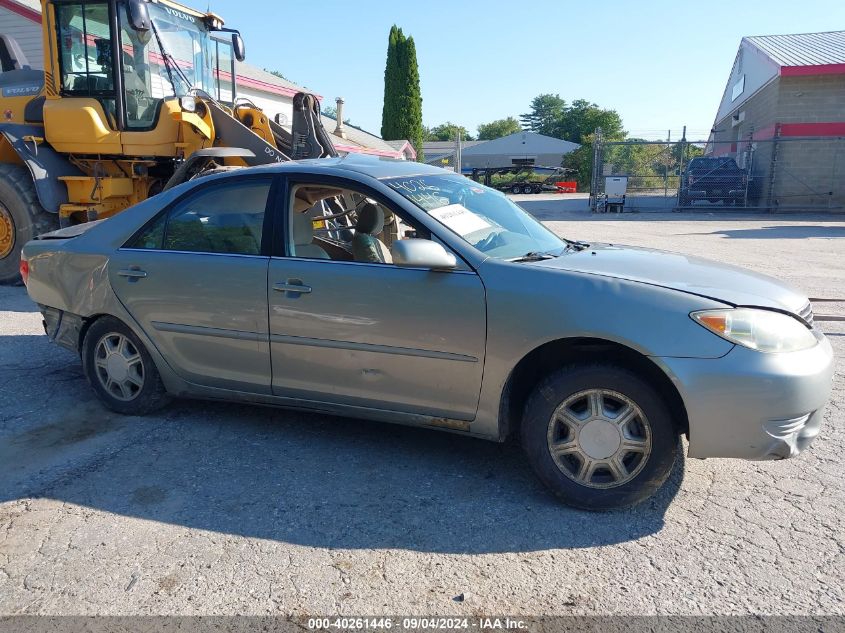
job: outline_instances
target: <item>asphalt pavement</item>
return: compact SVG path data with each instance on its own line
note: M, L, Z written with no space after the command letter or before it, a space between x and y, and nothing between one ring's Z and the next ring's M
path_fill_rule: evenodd
M781 462L754 463L726 460L686 461L658 496L631 511L596 514L562 507L537 481L517 448L430 431L259 407L191 401L177 402L158 415L142 418L112 415L95 401L74 355L49 343L42 333L40 316L22 288L0 288L0 614L617 614L845 614L845 428L845 323L822 324L837 353L837 380L820 439L801 457ZM552 207L541 215L553 230L578 239L647 245L737 263L791 282L816 298L845 298L845 221L843 217L665 215L598 217ZM845 315L844 304L817 304L816 311Z

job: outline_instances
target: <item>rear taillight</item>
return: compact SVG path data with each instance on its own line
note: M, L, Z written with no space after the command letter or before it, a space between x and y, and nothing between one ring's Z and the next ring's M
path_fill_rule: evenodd
M20 263L19 270L24 284L27 284L29 275L29 265L26 259L21 258Z

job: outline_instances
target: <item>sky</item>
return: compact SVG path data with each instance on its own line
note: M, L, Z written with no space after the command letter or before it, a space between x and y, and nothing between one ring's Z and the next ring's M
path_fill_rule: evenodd
M225 18L227 26L240 29L246 42L248 64L281 72L290 80L315 92L331 105L339 95L345 99L344 116L354 124L378 135L380 129L388 32L394 22L414 38L420 70L424 125L432 126L451 120L475 133L479 124L527 112L532 98L541 93L556 93L568 102L581 98L618 111L630 136L665 139L668 129L676 139L685 124L688 138L707 138L742 36L845 30L845 0L689 1L642 0L638 2L539 0L520 2L497 0L322 0L318 2L274 0L182 0L203 10L208 7Z

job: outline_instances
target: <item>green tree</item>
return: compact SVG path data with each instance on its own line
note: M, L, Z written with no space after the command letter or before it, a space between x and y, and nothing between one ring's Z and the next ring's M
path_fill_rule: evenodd
M550 127L549 135L580 144L580 148L564 156L563 165L576 170L576 179L581 189L586 188L591 184L595 134L596 128L601 128L604 140L623 140L626 136L621 117L615 110L601 108L596 104L583 99L578 99L564 109ZM632 155L628 160L629 164L635 160Z
M518 120L512 116L506 118L497 120L484 124L478 125L478 140L491 140L513 134L521 131L522 129Z
M415 44L412 37L406 37L400 28L395 25L390 29L385 74L385 87L381 136L386 140L409 140L417 151L418 160L423 161L423 149L422 100Z
M561 99L558 94L540 94L531 101L530 112L520 115L522 127L531 131L545 135L552 136L557 122L566 110L567 105L565 100Z
M381 135L385 139L391 140L397 138L398 115L399 103L401 99L400 80L401 73L398 47L400 39L404 39L401 29L394 25L390 28L384 79L385 83Z
M550 136L581 144L586 136L594 134L596 128L601 128L605 139L610 140L618 140L625 137L621 116L614 110L600 108L597 104L589 102L583 99L578 99L569 106L564 108L555 121L549 126Z
M457 133L460 132L462 140L475 140L465 127L446 121L448 122L429 128L424 128L424 140L429 141L448 141L455 140Z

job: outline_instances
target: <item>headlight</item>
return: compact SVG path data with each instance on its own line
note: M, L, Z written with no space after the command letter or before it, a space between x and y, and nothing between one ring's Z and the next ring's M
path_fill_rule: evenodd
M180 104L183 111L190 112L196 112L197 108L197 102L195 97L191 96L184 96L180 98Z
M762 309L739 308L735 309L712 310L693 312L690 316L698 323L719 336L731 342L762 352L791 352L809 348L817 344L817 339L809 328L797 319L781 313Z

